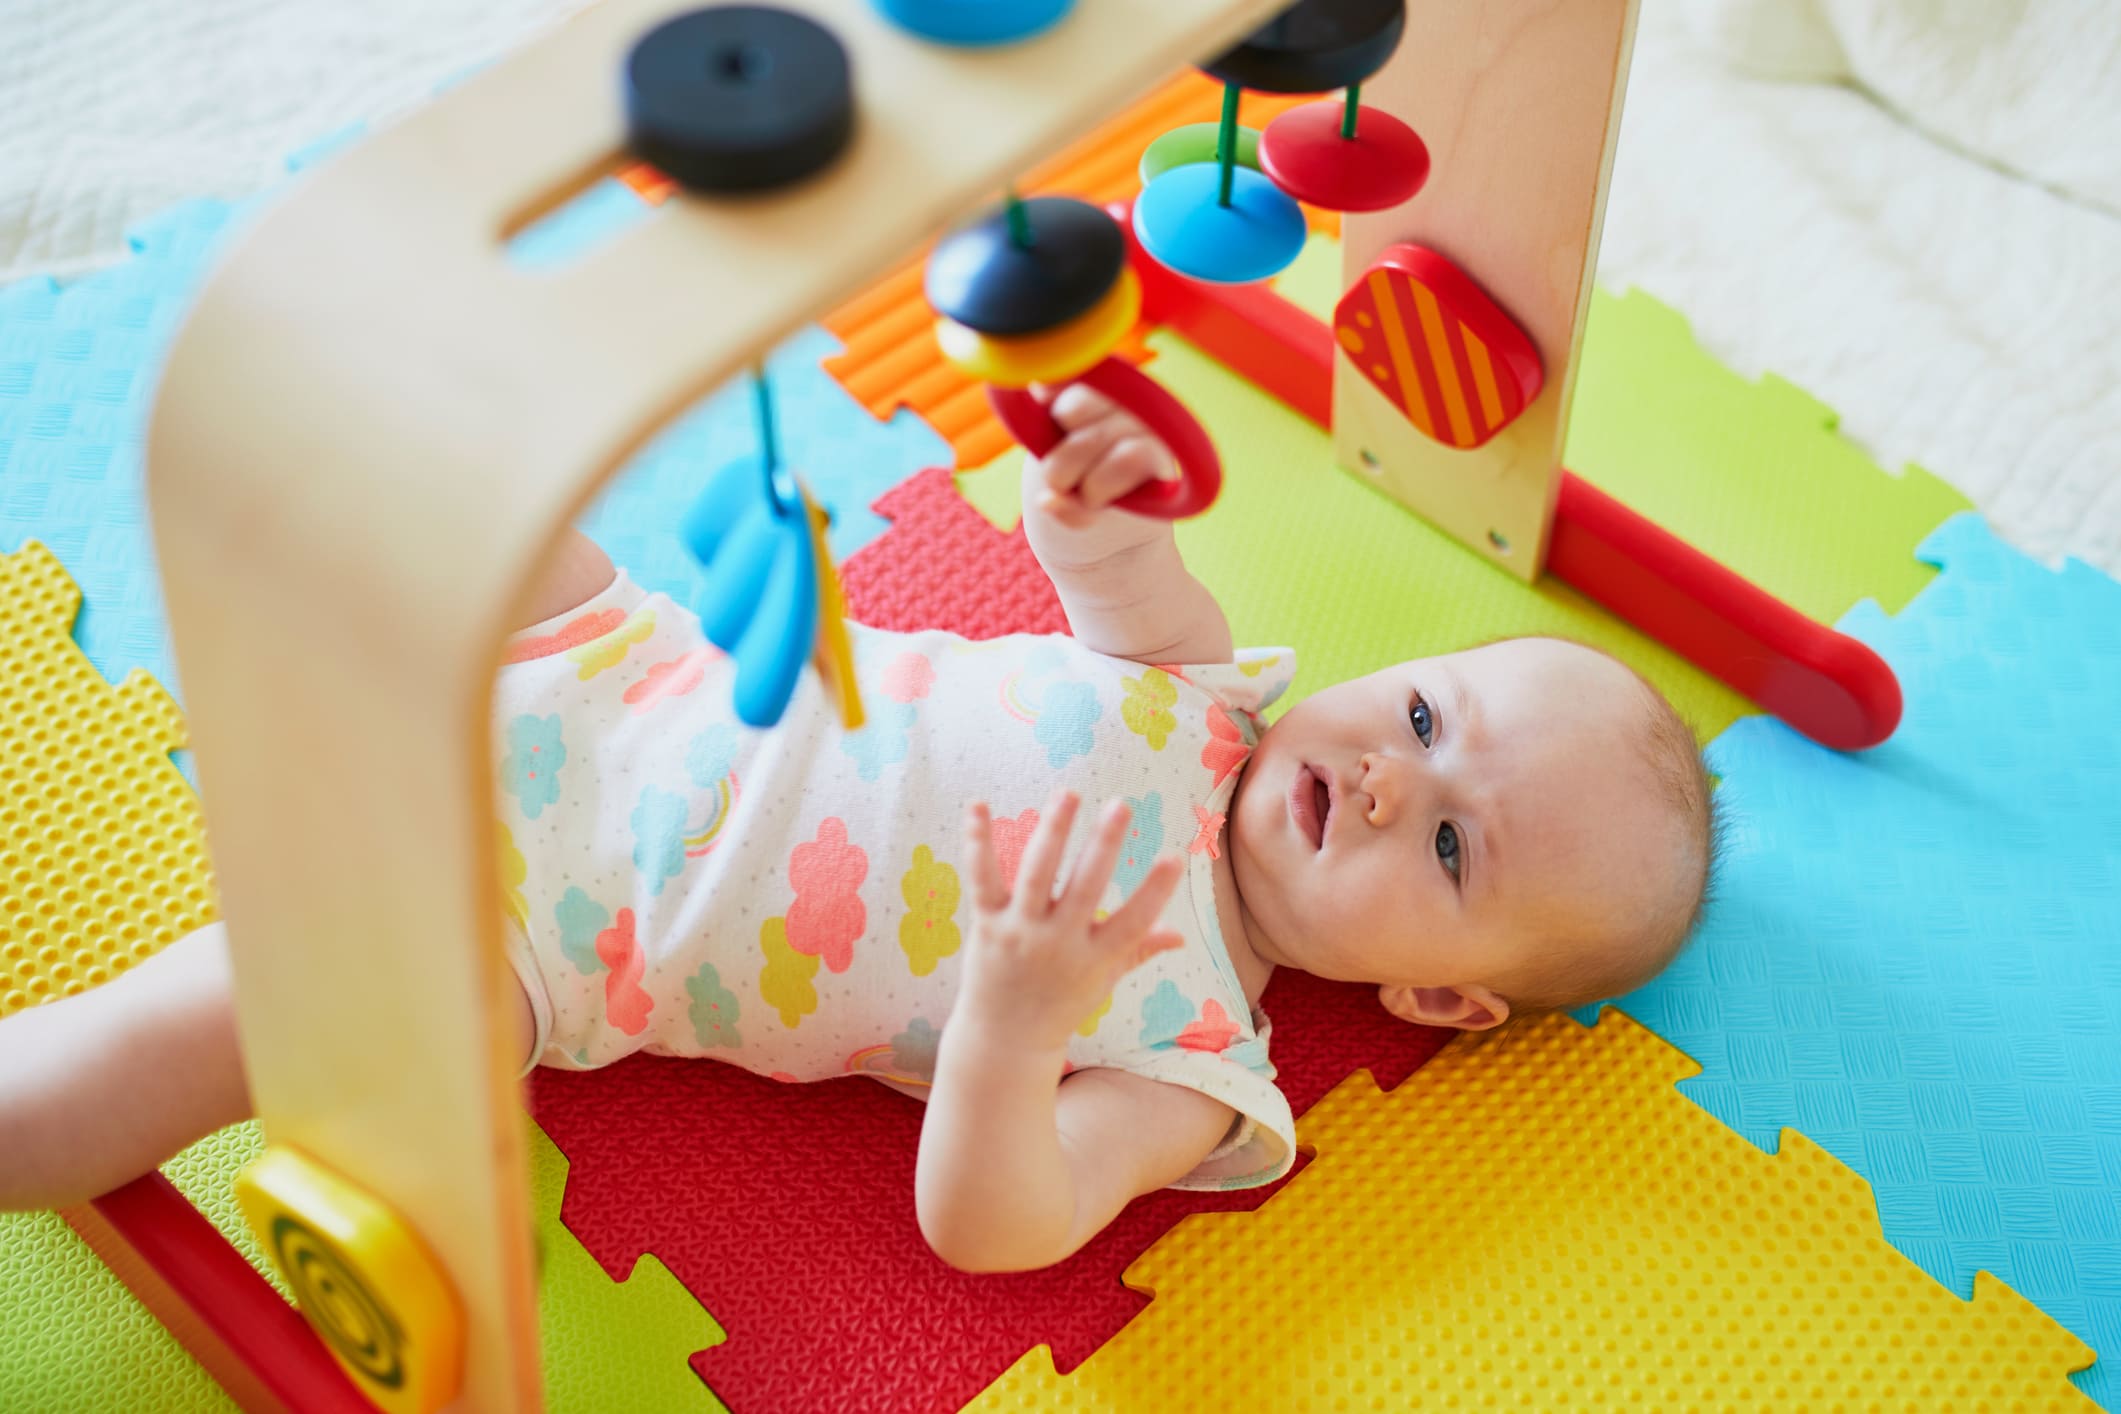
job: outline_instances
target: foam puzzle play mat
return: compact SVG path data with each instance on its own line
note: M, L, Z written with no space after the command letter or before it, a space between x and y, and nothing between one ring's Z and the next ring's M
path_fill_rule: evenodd
M222 911L285 943L231 942L237 969L306 999L243 1019L259 1119L205 1140L150 1177L67 1212L0 1215L0 1408L11 1410L883 1410L2121 1408L2121 585L2082 564L2032 562L1926 471L1875 466L1803 389L1723 369L1656 300L1590 285L1633 2L1287 0L807 0L786 10L606 1L386 132L350 134L256 202L191 202L139 230L129 259L96 275L0 288L0 1018L101 985ZM1180 477L1141 493L1246 642L1297 646L1295 699L1387 663L1515 634L1557 634L1609 650L1665 692L1704 745L1728 833L1712 906L1677 962L1638 993L1465 1035L1398 1022L1365 989L1282 970L1263 998L1301 1154L1270 1187L1148 1195L1056 1267L974 1277L932 1255L913 1213L920 1104L862 1079L793 1086L731 1066L653 1057L517 1079L458 1017L493 1013L488 960L463 943L513 905L475 882L496 845L480 772L491 649L549 529L571 516L637 580L724 623L739 714L767 729L816 680L851 734L889 731L904 685L857 674L840 621L982 638L1068 628L1017 518L1021 463L1057 433L1026 386L1081 380L1124 402L1176 449ZM423 978L388 994L405 1053L347 1081L392 974ZM484 170L438 186L426 165L451 132L493 139ZM744 87L770 121L751 145L716 132L717 85ZM764 951L796 1013L819 958ZM363 877L316 868L324 842L360 840ZM1523 41L1478 70L1462 61L1487 24ZM1553 101L1536 121L1482 118L1533 85ZM416 575L420 594L368 593L386 571ZM860 889L914 888L882 867Z

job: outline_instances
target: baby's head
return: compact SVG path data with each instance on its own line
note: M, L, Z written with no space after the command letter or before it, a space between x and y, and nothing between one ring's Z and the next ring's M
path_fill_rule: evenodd
M1708 781L1691 734L1656 690L1615 658L1562 639L1526 638L1402 664L1322 691L1293 707L1265 733L1244 774L1231 812L1230 851L1251 940L1265 958L1331 979L1377 983L1386 1008L1410 1021L1480 1030L1519 1010L1572 1006L1620 994L1649 980L1677 954L1703 903L1714 844Z

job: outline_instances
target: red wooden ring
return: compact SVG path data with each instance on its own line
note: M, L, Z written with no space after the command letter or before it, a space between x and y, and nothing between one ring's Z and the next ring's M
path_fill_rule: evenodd
M1204 512L1220 491L1222 472L1219 457L1205 429L1174 395L1124 360L1109 357L1072 381L1087 384L1132 414L1171 449L1181 474L1178 480L1142 486L1114 503L1118 508L1146 517L1175 520ZM1066 435L1045 406L1027 390L988 386L989 401L1008 431L1035 457L1050 452Z

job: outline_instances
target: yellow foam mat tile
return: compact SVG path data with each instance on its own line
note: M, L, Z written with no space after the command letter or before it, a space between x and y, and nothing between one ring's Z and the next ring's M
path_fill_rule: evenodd
M1126 1283L1155 1297L1139 1316L1067 1376L1056 1375L1048 1348L1034 1349L967 1408L984 1411L1651 1409L2094 1410L2066 1376L2092 1362L2091 1349L1986 1272L1966 1303L1886 1244L1865 1182L1796 1131L1784 1130L1779 1154L1764 1154L1673 1088L1699 1067L1647 1030L1610 1008L1591 1029L1555 1014L1458 1040L1391 1094L1358 1072L1301 1118L1299 1142L1316 1156L1288 1187L1254 1213L1188 1217L1127 1270Z
M185 741L182 719L166 691L142 670L114 688L92 666L70 637L82 595L50 550L33 541L15 553L0 555L0 1016L98 984L214 918L213 890L196 798L168 756Z

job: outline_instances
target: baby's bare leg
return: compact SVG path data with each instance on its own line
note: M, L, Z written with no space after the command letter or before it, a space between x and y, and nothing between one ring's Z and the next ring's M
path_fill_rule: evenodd
M155 1168L198 1139L252 1115L252 1106L240 1051L225 929L217 923L198 930L102 986L0 1020L0 1212L65 1206L91 1199ZM526 1057L534 1034L530 1007L519 986L512 988L509 1022Z
M61 1206L86 1200L145 1173L195 1140L250 1115L250 1100L238 1045L226 938L220 924L199 929L101 987L19 1013L0 1023L0 1211Z

